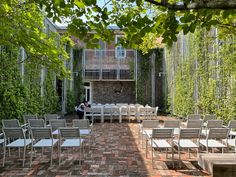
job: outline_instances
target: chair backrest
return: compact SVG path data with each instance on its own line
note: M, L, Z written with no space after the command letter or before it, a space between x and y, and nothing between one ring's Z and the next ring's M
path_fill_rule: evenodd
M90 127L89 120L87 119L74 119L73 122L73 127L77 127L81 129L90 129Z
M44 120L42 119L30 119L28 120L29 126L30 128L35 127L44 127L45 125Z
M216 115L214 114L206 114L204 117L204 122L209 121L207 120L212 120L216 119Z
M148 115L155 115L156 109L155 107L147 107L146 110Z
M142 106L139 106L138 109L138 113L141 115L146 115L146 107Z
M207 139L227 139L229 132L230 129L228 128L211 128L209 131L208 136L207 134Z
M200 138L201 130L200 128L186 128L184 129L180 129L179 139L193 139Z
M155 115L157 115L159 109L158 105L156 108L155 106Z
M143 120L142 124L142 128L147 129L158 128L159 122L158 120Z
M66 127L66 120L64 119L60 119L58 120L50 120L50 125L52 128L52 130L55 130L59 128L60 127Z
M164 123L164 128L180 128L180 121L178 120L165 120Z
M236 120L231 120L228 125L228 128L235 129L236 127Z
M2 128L4 136L4 138L5 140L11 138L16 138L25 139L25 135L23 129L20 127L9 127L7 128Z
M45 121L47 121L54 120L59 118L58 114L45 114L44 117L45 117Z
M93 108L92 107L93 114L101 114L102 110L102 107L101 106L97 106Z
M4 119L3 121L2 119L2 124L4 128L19 127L20 127L20 124L18 119Z
M80 138L80 131L78 127L67 127L65 128L59 128L60 136L60 138Z
M197 118L197 120L201 119L201 115L199 114L189 114L187 117L188 120L192 119L191 120L193 119L196 120Z
M209 128L222 128L223 124L223 120L208 120L207 123L206 127Z
M52 131L51 127L32 127L31 130L32 139L38 139L49 138L53 138Z
M128 113L129 111L129 110L128 106L124 105L120 107L121 111L121 113Z
M187 124L187 128L202 128L203 122L203 120L199 119L188 119Z
M156 129L152 129L152 138L155 139L173 139L173 137L174 129L170 128L154 128Z
M31 119L37 119L38 118L37 115L23 115L25 123L28 123L28 120Z
M111 114L111 107L104 107L103 109L103 113L106 114Z
M115 106L111 108L111 111L112 115L119 115L120 114L120 110L118 106Z

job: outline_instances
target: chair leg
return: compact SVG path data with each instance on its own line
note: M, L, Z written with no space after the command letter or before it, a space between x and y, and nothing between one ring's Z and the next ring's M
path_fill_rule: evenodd
M6 150L6 146L4 145L3 160L3 165L2 165L4 168L5 162Z
M61 159L61 147L57 150L59 150L59 165L60 167Z
M33 145L31 145L31 150L30 163L30 168L32 164L32 156L33 152L35 149L34 150Z
M52 161L53 149L53 145L51 148L51 157L50 164L52 167Z
M146 139L146 158L149 156L147 155L148 153L148 139Z
M23 168L25 164L25 159L26 147L24 145L23 154Z
M180 150L181 152L180 146L178 146L178 150L179 160L179 168L182 168L181 157L181 155Z
M152 152L152 167L155 167L153 165L154 161L153 157L154 159L153 154L153 148L151 144L151 150L152 148L151 152L152 150L151 154Z
M79 160L79 165L81 165L81 158L82 160L81 155L82 157L81 149L82 147L80 145L80 149ZM82 145L82 144L81 143L81 145Z

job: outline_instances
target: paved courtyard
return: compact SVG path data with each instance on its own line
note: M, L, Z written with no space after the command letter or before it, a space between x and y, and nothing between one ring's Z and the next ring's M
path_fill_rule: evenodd
M37 154L33 159L33 164L31 168L29 167L30 155L30 149L27 149L26 163L24 168L22 168L22 160L18 158L18 151L12 151L11 156L7 156L6 160L5 167L2 167L2 152L0 156L0 176L77 176L125 176L134 177L157 176L162 176L166 177L175 176L208 176L208 174L199 167L196 160L196 152L191 153L191 160L188 159L188 154L182 154L183 161L181 169L179 166L177 152L175 149L175 154L174 169L170 160L171 159L166 160L164 151L162 156L156 152L154 169L152 168L150 148L149 151L148 158L145 157L145 149L140 143L138 137L138 124L134 122L128 123L113 123L105 122L104 124L98 123L94 123L94 135L93 142L89 148L89 143L86 141L84 152L82 159L82 165L79 164L79 149L67 150L62 152L62 162L60 166L58 164L57 149L55 152L53 158L53 166L50 167L50 159L49 152L45 151L43 156L41 156L41 151L37 150ZM68 123L72 120L68 119Z

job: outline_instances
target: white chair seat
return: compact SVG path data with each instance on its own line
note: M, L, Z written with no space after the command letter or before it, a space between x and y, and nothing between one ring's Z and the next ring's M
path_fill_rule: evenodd
M81 139L81 144L79 139L67 139L62 143L61 147L80 147L81 146L83 141L85 140Z
M89 135L91 132L91 130L89 129L80 129L80 134L83 135Z
M157 148L171 148L172 146L165 140L153 140L153 142L152 147Z
M16 140L6 146L9 147L23 147L28 145L31 144L32 140L30 139L26 139L25 142L26 143L24 146L24 139L18 139Z
M234 143L236 143L235 140L236 139L227 139L229 140L224 139L223 141L226 145L227 142L229 146L231 146L235 147L236 144Z
M211 147L219 148L223 148L227 146L215 140L211 139L212 140L208 140L208 147L213 148ZM206 147L207 147L207 141L205 140L200 140L200 144L201 144Z
M231 130L229 134L229 136L236 136L236 131Z
M0 139L0 143L1 145L4 141L4 139Z
M59 135L59 130L57 130L59 129L55 130L51 133L54 135Z
M201 134L205 136L207 136L209 132L209 130L204 130L206 129L202 130Z
M41 139L41 140L37 142L37 143L32 146L35 147L50 147L54 145L54 144L58 142L58 139L53 139L53 143L52 145L52 140L50 139Z
M184 148L198 148L199 146L192 141L188 139L181 139L178 144L178 140L173 140L173 141L176 145L181 147Z

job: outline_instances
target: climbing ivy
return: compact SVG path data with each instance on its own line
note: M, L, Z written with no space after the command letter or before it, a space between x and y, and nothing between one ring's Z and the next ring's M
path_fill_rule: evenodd
M168 88L169 102L171 113L183 118L190 113L211 114L216 114L220 118L226 121L233 119L236 115L236 102L235 98L236 90L236 84L235 79L236 75L235 71L236 67L235 48L235 43L234 41L235 35L225 33L224 29L219 28L217 29L213 29L209 32L203 29L197 29L194 34L189 34L185 36L181 35L178 37L178 41L169 48L167 48L166 55Z

